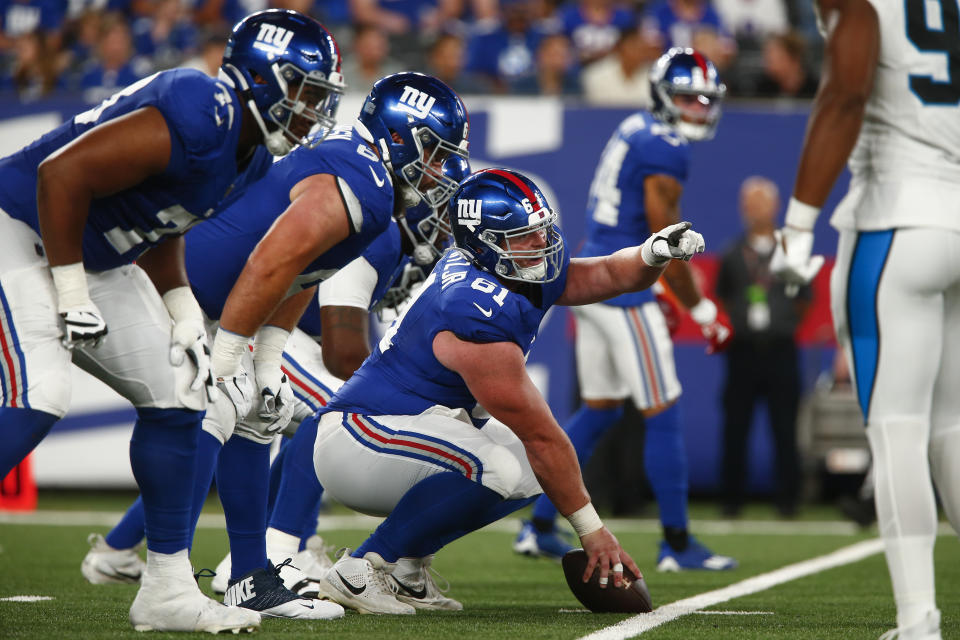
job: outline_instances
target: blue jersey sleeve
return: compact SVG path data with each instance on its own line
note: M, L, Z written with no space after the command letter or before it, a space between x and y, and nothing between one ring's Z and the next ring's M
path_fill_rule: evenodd
M689 164L689 143L672 132L656 134L646 130L635 135L631 141L631 154L637 174L644 176L658 174L671 176L682 183L687 179Z
M232 91L222 83L199 72L185 70L171 79L170 86L164 88L156 105L163 115L170 130L171 144L171 154L167 172L174 175L186 175L208 164L221 154L235 119L241 118L242 108L235 99Z

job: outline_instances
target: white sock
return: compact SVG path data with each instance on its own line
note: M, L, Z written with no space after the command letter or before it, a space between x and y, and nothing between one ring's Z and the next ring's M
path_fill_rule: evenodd
M275 563L278 561L281 562L287 558L291 558L298 553L300 540L297 536L291 535L271 527L266 530L266 544L268 557Z
M151 577L158 578L184 578L188 577L192 582L193 578L193 572L187 549L183 549L172 554L166 554L153 551L148 549L146 562L147 568L147 572Z

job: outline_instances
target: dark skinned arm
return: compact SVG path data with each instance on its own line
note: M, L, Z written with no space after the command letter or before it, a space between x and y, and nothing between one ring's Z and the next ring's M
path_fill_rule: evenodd
M140 256L137 260L137 265L147 273L158 292L162 295L172 289L183 286L189 286L185 265L185 241L183 235L166 237L161 243Z
M644 204L650 231L655 232L667 226L680 222L679 204L683 189L681 183L671 176L655 174L644 177ZM695 306L703 298L699 288L693 279L689 265L685 261L671 260L666 267L663 274L671 289L682 304L689 309Z
M155 107L145 107L95 127L45 159L38 168L38 216L44 247L51 267L82 262L82 239L91 201L136 186L151 176L162 173L169 163L171 148L170 134L165 119Z
M246 263L225 304L220 323L223 329L242 336L251 336L271 315L284 298L295 278L315 259L347 237L350 231L347 213L333 175L317 174L300 181L290 192L291 203L253 250Z
M322 355L324 365L330 373L339 378L345 380L352 376L371 352L371 346L369 342L369 311L356 307L330 305L320 309L322 328Z
M286 298L280 303L265 324L281 328L288 332L292 332L310 303L316 291L316 285Z
M874 74L879 53L879 27L876 12L868 0L824 0L821 4L822 12L829 30L826 43L820 83L809 120L797 173L793 196L800 202L817 207L822 207L842 170L856 142L862 123L866 104L872 89Z

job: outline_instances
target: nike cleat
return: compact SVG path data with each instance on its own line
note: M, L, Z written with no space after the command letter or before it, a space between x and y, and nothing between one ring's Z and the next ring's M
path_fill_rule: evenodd
M530 521L524 521L522 528L513 544L514 553L536 557L544 557L559 561L566 553L574 548L563 536L567 535L555 526L552 531L546 533L538 532Z
M296 619L327 620L343 617L345 609L337 603L301 597L284 586L279 574L289 560L275 567L270 562L267 569L257 569L231 582L224 596L224 604L256 611L265 616Z
M139 546L126 549L115 549L107 544L101 534L91 533L88 537L88 541L91 547L82 562L81 567L82 574L91 584L134 584L139 583L145 566L144 562L137 553Z
M737 561L730 557L717 555L703 545L692 536L690 536L687 548L682 551L676 551L665 540L661 541L658 559L657 570L661 572L677 572L687 570L703 570L716 571L733 569L737 567Z
M324 594L340 604L364 614L415 614L415 607L397 599L398 586L388 575L395 566L385 562L379 554L369 552L362 558L355 558L349 555L349 549L344 549L339 559L320 582L324 587Z
M433 555L420 558L399 558L395 568L389 579L393 581L397 588L396 597L399 601L407 603L418 609L459 611L463 609L463 605L458 601L443 595L449 588L448 582L442 590L434 581L431 571L447 583L431 566Z

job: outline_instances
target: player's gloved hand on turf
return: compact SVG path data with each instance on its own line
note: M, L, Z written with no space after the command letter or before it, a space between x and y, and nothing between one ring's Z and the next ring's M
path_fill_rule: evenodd
M672 259L688 261L697 253L702 253L705 249L705 244L702 235L692 230L690 222L681 222L666 227L652 234L644 243L641 248L641 256L645 263L654 267L661 267L665 265Z
M783 228L775 232L775 247L770 266L772 273L786 283L785 293L790 297L796 296L800 286L808 284L818 273L824 262L823 256L811 255L814 237L813 230L821 208L801 202L794 197L789 202L785 216L785 223Z
M71 350L78 347L97 347L102 343L108 332L106 323L100 311L90 298L86 280L86 275L82 262L72 264L50 267L58 297L58 311L63 332L61 339L63 346Z
M282 356L289 334L286 330L276 326L265 325L258 331L255 339L253 351L256 385L259 395L257 413L260 420L265 423L266 433L276 433L286 427L292 417L294 409L294 396L288 378L282 370Z
M690 310L691 318L700 325L702 335L708 341L707 354L717 353L727 348L733 337L733 328L726 314L719 311L715 303L708 298L704 297Z
M613 585L619 588L623 583L623 567L626 567L638 577L642 577L642 573L634 561L627 552L623 550L615 536L604 526L594 532L581 536L580 540L584 550L588 556L588 562L584 572L583 581L588 582L595 568L599 567L600 577L599 581L602 588L612 579Z

